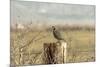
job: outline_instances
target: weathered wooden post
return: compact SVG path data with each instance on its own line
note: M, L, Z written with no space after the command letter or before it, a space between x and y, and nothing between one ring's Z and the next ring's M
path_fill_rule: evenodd
M67 59L66 61L67 57L67 43L63 41L59 41L61 42L53 43L44 43L44 55L43 60L45 64L59 64L66 63Z
M61 42L62 51L63 59L63 63L66 63L67 59L68 52L67 51L67 43L65 42Z

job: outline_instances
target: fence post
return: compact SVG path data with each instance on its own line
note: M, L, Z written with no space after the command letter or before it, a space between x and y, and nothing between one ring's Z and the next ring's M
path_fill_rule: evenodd
M44 53L43 60L45 64L59 64L66 63L67 59L67 43L62 41L61 42L53 43L44 43L44 47L43 45L44 49Z

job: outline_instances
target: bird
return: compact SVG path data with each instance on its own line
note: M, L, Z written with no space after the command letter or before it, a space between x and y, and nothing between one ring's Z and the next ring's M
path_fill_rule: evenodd
M53 32L53 34L54 38L58 40L59 41L60 40L64 40L65 41L60 32L61 31L59 31L54 27L56 26L52 26Z

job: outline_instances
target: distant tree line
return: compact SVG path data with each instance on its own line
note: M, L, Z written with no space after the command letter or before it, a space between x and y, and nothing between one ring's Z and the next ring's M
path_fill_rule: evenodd
M56 26L56 28L60 29L58 30L67 31L65 30L69 31L67 30L71 31L69 30L73 31L80 30L91 31L95 31L95 27L93 26L87 26L83 25L85 26L75 25L67 26L69 25L65 25L63 26ZM48 31L49 31L53 30L50 28L45 29Z

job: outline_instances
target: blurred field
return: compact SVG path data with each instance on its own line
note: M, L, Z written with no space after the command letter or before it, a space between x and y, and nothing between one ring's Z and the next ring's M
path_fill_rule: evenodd
M43 43L44 43L56 42L57 40L53 37L52 32L53 31L41 30L43 31L24 30L14 30L16 31L11 31L11 64L14 65L19 65L24 64L22 65L35 64L45 64L41 61L43 61L42 58L43 47ZM72 63L81 62L91 62L95 61L95 30L60 30L64 38L64 40L65 38L68 44L68 51L67 62L65 63L69 63L74 62ZM24 55L23 57L25 58L20 58L22 57L18 54L20 54L20 49L24 49L21 52L25 54ZM20 59L24 60L23 64L22 62L21 64Z

